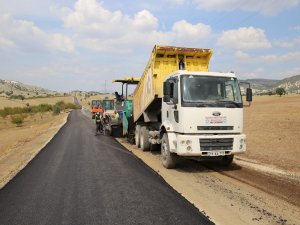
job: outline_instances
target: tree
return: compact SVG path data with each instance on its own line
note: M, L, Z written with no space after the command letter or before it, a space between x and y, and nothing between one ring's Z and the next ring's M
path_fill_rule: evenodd
M277 95L280 95L280 98L281 96L286 94L286 92L284 88L276 88L276 91L275 91Z

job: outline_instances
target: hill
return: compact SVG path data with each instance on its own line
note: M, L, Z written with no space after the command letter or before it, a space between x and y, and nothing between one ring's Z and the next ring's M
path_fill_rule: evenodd
M55 95L59 93L58 92L50 90L36 86L25 84L22 83L17 81L5 80L0 79L0 96L9 97L7 96L16 95L22 95L26 97L41 96Z
M254 94L260 94L264 93L273 92L278 88L280 87L284 88L287 92L288 93L300 93L300 75L296 75L291 77L280 80L264 79L252 79L242 80L250 83ZM245 87L241 87L243 93Z

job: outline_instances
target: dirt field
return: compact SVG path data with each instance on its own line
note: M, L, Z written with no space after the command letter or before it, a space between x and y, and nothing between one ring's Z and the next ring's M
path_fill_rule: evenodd
M40 150L58 130L60 127L66 120L68 114L64 112L55 116L50 111L45 113L27 114L21 127L16 127L16 125L11 123L11 117L7 116L6 118L0 117L0 189L22 169ZM73 97L70 96L66 97L55 97L45 98L25 99L24 101L18 100L9 100L6 98L0 97L0 108L9 107L15 107L17 106L22 107L26 106L27 101L31 105L36 105L44 103L53 104L59 101L63 101L73 103Z
M282 169L294 172L300 175L300 118L299 114L300 110L300 95L289 95L287 96L254 96L252 106L244 109L244 131L247 136L247 152L243 155L241 157L257 161L261 163L272 165Z
M55 103L59 101L63 101L66 103L73 103L73 97L71 96L67 96L63 97L56 97L42 98L24 99L25 100L9 99L4 97L0 97L0 109L2 109L5 107L26 107L26 104L29 103L29 105L37 105L41 104L46 103L54 105Z

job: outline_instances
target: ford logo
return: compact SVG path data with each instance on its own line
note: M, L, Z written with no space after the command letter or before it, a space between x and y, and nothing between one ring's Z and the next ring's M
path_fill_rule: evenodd
M222 113L216 111L211 114L214 116L220 116L221 114Z

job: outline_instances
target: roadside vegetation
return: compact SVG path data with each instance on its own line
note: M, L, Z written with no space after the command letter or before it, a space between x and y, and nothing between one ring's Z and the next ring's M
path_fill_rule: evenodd
M8 116L12 117L11 118L11 123L18 125L16 126L21 126L28 114L32 114L50 112L52 111L53 115L57 115L61 113L61 111L69 110L72 109L76 109L79 107L72 103L66 103L63 101L59 101L54 104L55 105L46 104L42 104L31 106L28 103L26 107L4 107L4 109L0 109L0 115L2 118L6 118Z

